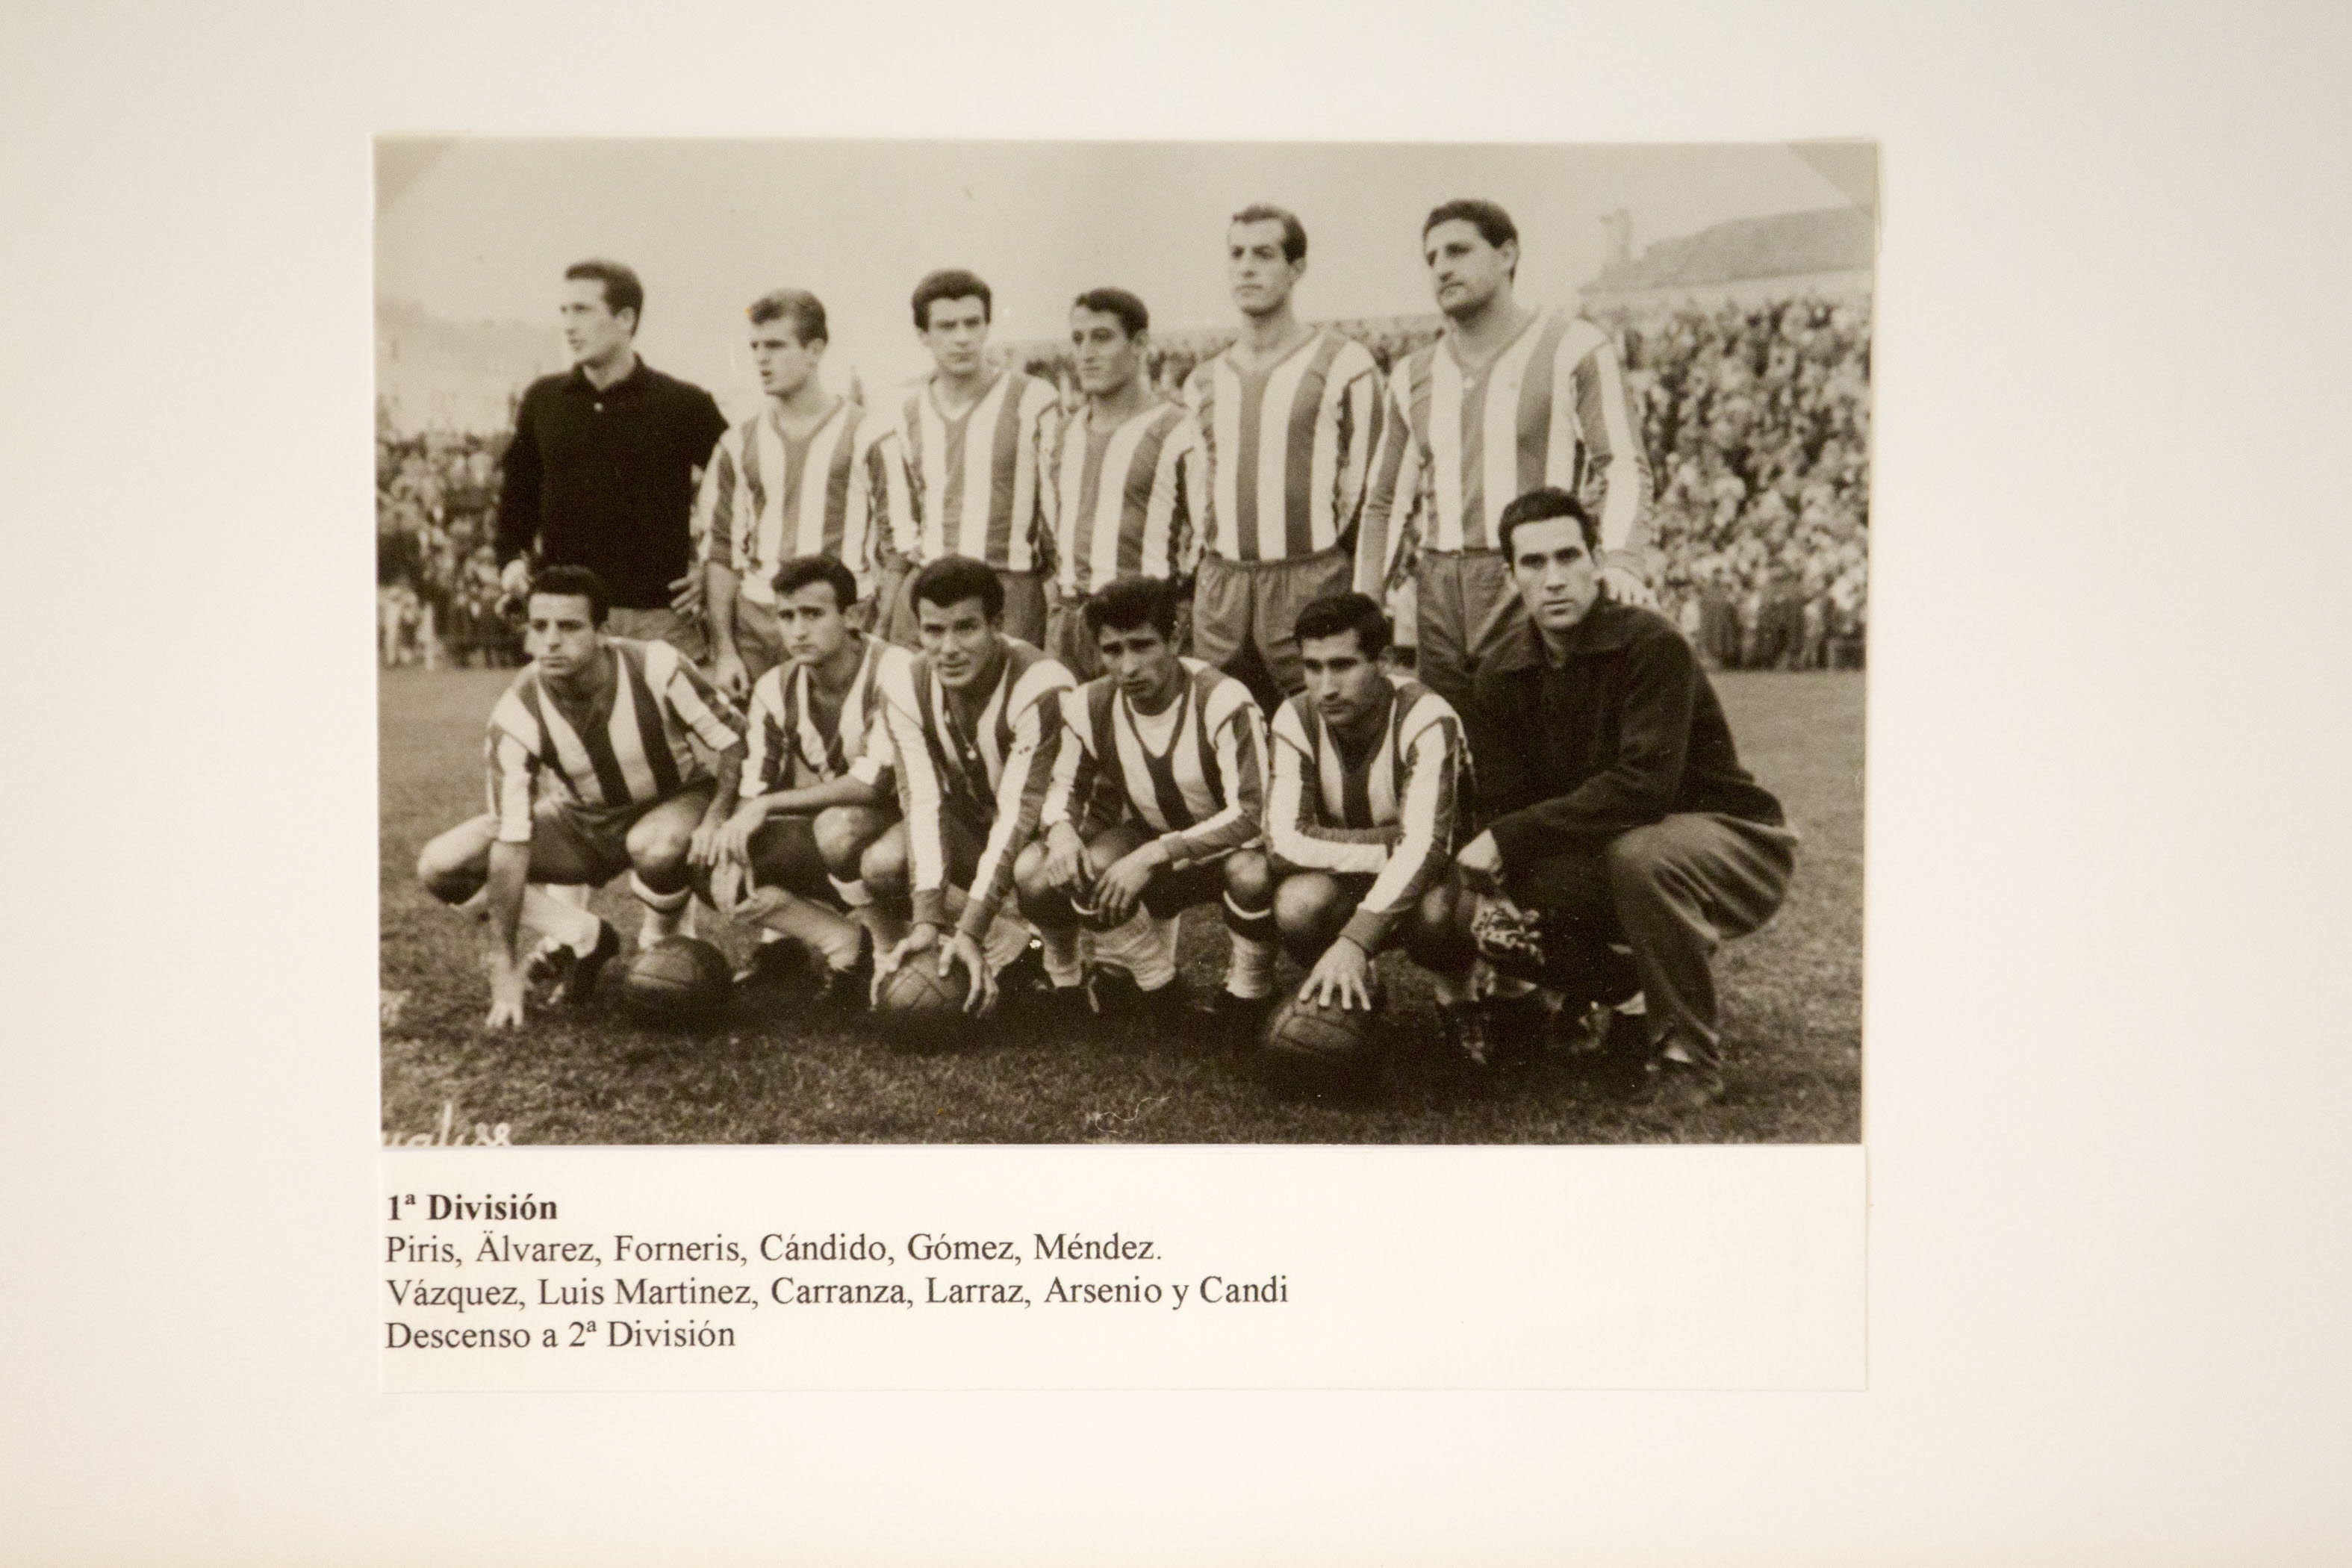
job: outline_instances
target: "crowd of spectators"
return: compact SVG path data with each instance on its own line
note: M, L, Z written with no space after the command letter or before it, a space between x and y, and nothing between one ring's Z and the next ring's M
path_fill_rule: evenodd
M380 658L384 664L450 662L509 668L524 660L519 627L500 608L500 589L494 544L499 451L505 437L444 433L402 435L380 428L377 439L377 572Z
M1866 303L1801 299L1769 304L1695 308L1610 321L1622 345L1655 482L1655 543L1663 554L1660 601L1703 652L1724 668L1860 668L1866 628L1870 319Z
M1711 662L1722 668L1860 668L1866 630L1870 315L1866 302L1800 299L1771 303L1645 311L1604 319L1620 342L1657 491L1654 514L1661 605ZM493 540L499 449L504 434L400 434L379 426L377 450L378 581L383 662L440 661L507 667L522 660L518 630L501 611ZM1231 331L1173 332L1147 363L1155 388L1175 396L1200 360L1221 350ZM1366 344L1384 371L1437 334L1437 318L1420 324L1392 320L1336 323ZM1029 349L1021 363L1077 397L1067 353Z

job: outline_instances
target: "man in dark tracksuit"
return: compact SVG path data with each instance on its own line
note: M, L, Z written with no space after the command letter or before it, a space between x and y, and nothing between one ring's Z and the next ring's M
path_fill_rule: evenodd
M1610 1030L1632 1026L1647 1050L1644 1095L1664 1110L1692 1110L1720 1097L1718 1013L1709 960L1721 941L1755 931L1777 910L1785 893L1796 843L1777 801L1742 769L1719 703L1693 648L1662 616L1611 600L1598 580L1598 525L1571 494L1544 488L1514 500L1499 521L1504 552L1531 625L1476 678L1468 722L1485 829L1457 857L1468 881L1497 890L1520 910L1537 912L1546 971L1590 982L1570 1002L1622 1001L1631 1009L1637 983L1643 1013L1620 1011ZM1611 955L1612 945L1631 946L1633 975Z

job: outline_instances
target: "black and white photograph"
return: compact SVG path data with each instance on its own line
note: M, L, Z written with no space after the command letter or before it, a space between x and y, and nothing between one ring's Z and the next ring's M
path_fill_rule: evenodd
M1580 5L887 5L23 0L0 7L0 515L12 575L0 1218L0 1557L9 1567L736 1563L2270 1565L2352 1561L2344 957L2345 612L2352 10L2299 0Z
M1861 1139L1864 792L1877 153L1872 142L1575 145L384 139L375 145L375 487L383 1136L386 1143L1854 1143Z

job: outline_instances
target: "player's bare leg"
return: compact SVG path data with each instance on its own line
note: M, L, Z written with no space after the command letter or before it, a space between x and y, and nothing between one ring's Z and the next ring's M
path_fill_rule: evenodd
M550 831L541 823L530 844L530 881L524 886L520 926L559 954L559 999L581 1002L593 987L597 969L618 949L608 924L587 909L585 898L557 897L554 889L577 887L589 891L603 879L604 868L593 865L567 835ZM437 899L480 921L486 915L481 901L488 876L490 847L497 837L497 819L487 813L446 831L425 846L418 861L418 880Z
M863 855L897 822L897 812L881 805L837 805L818 812L811 827L829 882L851 918L872 931L876 943L880 944L884 935L877 927L875 898L863 877Z
M1049 985L1055 991L1075 991L1084 981L1081 947L1081 926L1085 913L1064 889L1048 881L1045 869L1049 855L1048 844L1041 838L1024 847L1015 859L1014 879L1017 902L1023 914L1037 931L1042 948L1043 963Z
M892 949L906 940L911 921L911 878L907 829L903 821L891 826L860 853L858 879L870 897L868 923L880 951Z
M637 942L641 949L685 932L686 919L692 894L688 852L692 836L708 802L698 793L688 792L656 805L628 828L625 842L632 868L631 887L646 911Z
M1234 851L1224 862L1223 913L1232 943L1223 994L1244 1004L1263 1004L1271 996L1279 935L1274 904L1274 876L1264 851L1247 848Z

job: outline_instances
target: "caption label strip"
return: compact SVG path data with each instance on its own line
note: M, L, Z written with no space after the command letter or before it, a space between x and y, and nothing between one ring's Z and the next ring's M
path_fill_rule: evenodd
M492 1389L1273 1387L1853 1387L1862 1382L1864 1194L1860 1149L1647 1150L1161 1149L525 1149L447 1146L385 1151L371 1324L387 1391Z
M1282 1307L1290 1300L1289 1279L1279 1271L1257 1279L1175 1272L1156 1238L1066 1231L984 1239L918 1230L897 1241L863 1231L676 1237L622 1232L589 1237L564 1226L561 1200L534 1194L479 1194L429 1192L392 1194L387 1202L384 1350L709 1350L736 1348L761 1310L782 1308L974 1309Z

